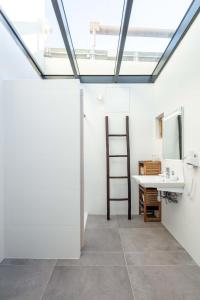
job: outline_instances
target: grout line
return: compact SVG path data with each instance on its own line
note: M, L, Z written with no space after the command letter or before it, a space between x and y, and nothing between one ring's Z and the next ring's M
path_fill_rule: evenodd
M0 264L0 268L2 266L9 266L13 267L11 266L26 267L34 267L41 266L41 264L37 264L25 263L26 264L20 263L16 263L18 262L14 263L10 262L11 263L3 262L3 260ZM47 261L50 259L24 259L27 260L34 260L39 262L40 260L43 261ZM51 267L54 268L56 266L57 260L58 259L51 259L55 261L52 265ZM46 269L44 268L48 268L51 266L47 265L42 265L43 268ZM18 260L17 258L16 260ZM21 260L20 258L19 260Z
M135 254L140 253L149 253L149 252L153 253L164 252L173 253L180 252L180 253L182 252L188 254L188 256L192 257L191 256L186 250L179 249L175 250L175 249L170 250L166 249L167 250L162 249L158 250L151 248L146 248L146 250L140 250L142 251L138 250L134 251L135 250L129 251L131 250L127 251L123 251L128 254L129 253L134 253L132 254L137 253Z
M171 252L171 253L175 252L182 252L188 254L188 257L189 256L191 257L188 253L186 250L182 249L179 249L175 250L177 249L171 250L167 250L169 249L163 250L164 249L159 250L149 249L148 250L138 251L140 250L136 251L126 251L124 252L128 254L135 253L149 253L150 250L152 252L150 253L157 252L168 252L166 253Z
M164 265L165 264L161 265L153 264L154 265L149 264L151 265L147 264L141 265L136 265L131 264L127 265L127 266L139 268L148 267L177 267L175 268L180 267L185 267L198 266L194 264L178 264Z
M125 254L124 248L122 244L121 236L119 231L118 231L120 239L120 241L123 253L125 264L125 268L126 268L129 281L133 297L133 300L135 299L133 287L131 283L130 277L129 274L127 262Z
M123 257L125 262L125 264L89 264L84 264L80 265L76 264L65 264L67 265L62 264L56 265L55 268L60 267L82 267L80 268L89 267L123 267L127 267L128 269L129 265L131 267L141 268L146 267L184 267L199 266L195 263L191 263L183 264L184 263L178 264L161 264L163 265L157 264L139 264L141 265L133 264L128 264L124 253Z
M118 227L109 227L103 226L100 226L96 227L88 227L90 228L86 227L85 231L95 230L99 231L97 230L107 230L116 231L120 228Z
M122 254L123 253L123 249L122 251L94 251L90 250L92 251L88 250L84 250L86 251L82 251L82 253L87 253L94 254L92 253L97 254L95 253L100 254Z
M42 300L47 289L49 283L53 275L53 273L55 269L57 263L57 259L55 260L55 264L56 265L52 266L52 269L50 273L49 279L48 279L43 291L42 295L41 296L40 300Z
M70 267L75 268L119 268L123 269L126 268L125 264L123 265L107 265L103 264L105 265L59 265L54 268L72 268Z
M142 230L160 230L168 232L165 228L159 227L120 227L117 229L124 230L137 230L141 231Z

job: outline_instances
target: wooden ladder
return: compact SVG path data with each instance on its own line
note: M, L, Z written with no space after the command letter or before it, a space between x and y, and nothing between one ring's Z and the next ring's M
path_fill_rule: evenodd
M128 217L129 221L131 218L131 187L130 168L130 152L129 131L129 118L130 117L126 116L126 133L124 134L110 134L109 131L109 127L108 116L105 117L106 137L106 153L107 173L107 220L110 220L110 202L113 201L128 201ZM113 179L123 179L127 180L128 194L128 198L110 198L110 180ZM110 176L110 158L112 158L113 157L123 157L127 159L127 176ZM126 137L127 153L126 155L123 154L111 155L109 149L109 138L111 137Z

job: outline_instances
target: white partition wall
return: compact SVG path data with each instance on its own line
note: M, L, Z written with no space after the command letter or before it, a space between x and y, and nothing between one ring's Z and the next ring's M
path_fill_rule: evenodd
M2 122L3 113L2 108L3 108L2 89L2 82L0 79L0 263L4 256L4 177L3 150L3 120Z
M40 258L78 258L80 254L80 89L78 80L19 80L15 81L4 81L4 100L5 136L5 196L6 200L5 209L5 222L6 226L5 235L5 251L7 257Z
M15 42L4 27L0 21L0 40L4 42L1 43L0 68L0 261L3 259L5 254L4 249L4 204L5 200L4 189L4 160L3 156L4 150L3 152L4 147L3 128L4 127L3 120L3 96L2 91L3 83L5 79L20 79L24 78L28 79L38 79L38 76L28 61Z

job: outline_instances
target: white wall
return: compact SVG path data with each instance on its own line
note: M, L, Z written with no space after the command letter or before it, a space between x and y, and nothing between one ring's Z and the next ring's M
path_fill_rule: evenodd
M49 81L35 80L26 81L20 80L16 81L4 81L5 149L5 196L6 200L5 207L6 212L5 221L6 225L5 236L5 248L7 257L41 258L62 258L79 257L80 253L80 89L78 80L53 80Z
M0 262L4 258L5 254L4 249L4 203L5 199L4 190L4 184L3 149L4 140L3 137L3 96L2 92L3 80L7 79L38 79L37 73L35 72L23 53L21 51L8 32L0 22L0 39L1 43L0 52Z
M199 37L200 27L200 15L195 21L187 34L175 52L160 76L155 85L155 104L156 110L155 115L164 112L169 113L181 106L184 106L184 151L186 155L189 150L196 150L200 155L200 140L199 136L200 124L200 79L199 75L200 65L200 41ZM194 170L188 167L184 163L186 185L185 192L181 201L177 204L170 204L166 205L163 201L163 223L175 237L185 248L192 256L199 265L200 263L200 219L199 215L200 209L200 169ZM179 172L183 171L183 164L179 161L168 161L164 163ZM188 197L188 190L190 190L192 178L194 179L195 185L192 197Z
M3 134L3 113L2 109L3 107L2 90L2 82L0 79L0 263L4 256L4 171L3 152L4 141Z
M153 85L146 84L134 85L84 85L84 103L86 116L84 125L85 129L85 194L86 210L91 214L106 214L106 158L105 135L105 115L109 115L110 119L112 132L119 133L125 131L125 116L130 115L130 132L131 154L131 174L137 174L138 160L148 159L152 159L153 149L153 118L154 114L153 101ZM112 158L111 169L113 175L121 174L126 176L126 160L123 158ZM127 195L127 185L125 180L115 180L111 187L112 195L118 197ZM132 181L132 214L138 214L138 189L136 184ZM113 202L111 206L111 214L127 214L127 203L123 202L119 203ZM123 139L118 142L111 142L111 146L110 153L121 154L125 153ZM102 94L103 101L99 101L97 97Z
M0 23L0 39L1 43L0 54L0 79L4 80L5 79L38 79L39 77L23 53L15 42L1 22Z

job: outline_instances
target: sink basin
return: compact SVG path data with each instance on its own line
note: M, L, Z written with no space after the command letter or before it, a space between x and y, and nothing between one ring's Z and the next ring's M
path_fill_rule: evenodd
M172 192L183 193L184 185L184 181L182 180L171 180L161 176L157 176L145 175L147 176L141 175L136 175L132 176L137 183L146 188L156 188L161 191L167 191Z

